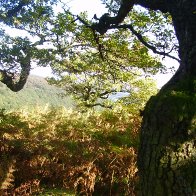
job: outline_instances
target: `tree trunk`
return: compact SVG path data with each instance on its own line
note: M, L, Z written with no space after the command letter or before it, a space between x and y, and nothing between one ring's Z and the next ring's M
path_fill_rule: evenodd
M160 92L156 97L152 97L148 103L145 110L141 134L141 145L139 151L139 156L138 163L140 174L142 195L156 196L181 195L183 196L196 194L196 121L195 117L196 105L196 99L194 94L189 88L190 81L186 83L186 79L175 88L166 89Z
M180 67L174 76L160 91L157 96L151 98L147 104L145 109L140 139L141 140L138 157L138 164L141 186L141 195L150 196L168 196L172 195L185 196L191 196L196 195L196 12L195 14L196 8L193 8L196 2L191 0L187 1L185 0L176 6L171 12L176 33L179 43L179 55L181 59Z

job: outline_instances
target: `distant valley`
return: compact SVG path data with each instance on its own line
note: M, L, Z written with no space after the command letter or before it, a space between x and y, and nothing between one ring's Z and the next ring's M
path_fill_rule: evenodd
M67 108L72 108L74 104L73 105L74 101L70 97L66 96L62 96L63 90L60 89L54 86L48 84L48 82L43 78L38 76L30 75L24 89L18 92L13 92L9 89L2 83L0 83L0 109L4 108L9 110L25 108L28 107L28 108L37 107L43 107L48 105L50 107L59 107L63 106Z

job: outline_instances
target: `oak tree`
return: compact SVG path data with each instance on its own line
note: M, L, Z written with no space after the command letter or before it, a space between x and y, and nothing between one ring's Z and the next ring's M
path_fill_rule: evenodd
M1 28L1 56L0 63L1 81L14 91L20 90L24 85L29 74L31 63L34 59L39 64L50 64L56 73L61 73L64 68L69 73L84 74L86 70L88 78L96 73L100 82L104 81L104 73L112 78L114 74L118 73L117 78L121 80L122 70L128 74L137 66L145 71L153 70L164 68L153 58L149 58L149 50L161 56L173 58L179 62L179 68L171 79L159 92L156 96L151 97L147 104L143 113L143 120L140 139L138 162L141 190L141 195L192 195L196 194L196 115L196 17L196 0L190 0L121 0L103 0L109 11L100 18L95 17L90 21L86 19L85 15L74 16L67 10L55 15L51 5L54 1L45 0L33 1L22 0L20 1L1 1L0 18L2 23L18 29L24 30L38 39L33 41L26 37L9 37ZM129 32L131 38L125 37L123 44L120 36L127 35L124 31ZM100 90L106 90L100 88L97 94L93 91L93 95L102 95ZM151 60L144 62L141 57L146 57ZM44 44L49 43L49 47L43 48ZM91 61L93 66L86 66ZM18 77L14 78L16 73L20 73ZM106 64L107 60L114 63ZM135 57L138 51L138 59Z
M101 34L105 33L110 29L129 29L137 38L143 44L154 52L165 56L169 56L176 59L176 57L170 54L167 50L167 45L159 44L159 40L164 37L161 28L156 29L157 35L157 42L152 42L144 37L142 30L134 28L134 23L127 23L126 18L134 12L134 6L139 5L144 8L153 15L161 14L165 17L171 17L171 23L178 41L178 46L172 45L172 42L168 44L168 47L176 48L178 52L180 66L169 82L162 88L158 94L150 99L147 104L144 112L141 132L139 153L138 158L138 162L141 190L141 195L195 195L196 193L196 139L196 58L196 0L173 0L169 1L163 0L123 0L121 1L104 1L107 3L114 15L107 14L100 18L98 22L94 24L90 27L95 29ZM142 22L139 16L136 22Z

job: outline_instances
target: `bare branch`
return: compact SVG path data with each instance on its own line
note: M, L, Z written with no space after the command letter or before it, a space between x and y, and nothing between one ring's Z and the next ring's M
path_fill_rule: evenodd
M129 29L138 39L142 44L151 50L155 53L161 55L163 55L165 57L169 57L179 62L180 62L180 59L179 59L174 56L170 55L170 54L172 50L171 50L168 52L166 52L158 51L155 46L151 45L147 42L145 40L143 36L135 30L131 24L125 24L121 25L113 25L109 28L114 29L114 28L121 29L119 28L124 29Z
M111 109L114 107L111 105L107 105L100 103L93 103L91 104L85 104L86 107L91 108L96 107L94 106L99 106L105 108Z
M100 43L99 39L99 35L97 35L97 34L94 29L93 32L94 39L98 47L97 49L98 49L100 56L100 57L104 62L103 48L104 50L103 44Z

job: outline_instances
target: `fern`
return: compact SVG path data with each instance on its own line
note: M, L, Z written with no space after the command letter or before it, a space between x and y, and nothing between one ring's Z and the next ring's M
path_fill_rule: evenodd
M12 159L8 165L8 167L6 171L4 171L4 178L1 184L0 190L6 190L11 188L15 185L13 183L14 181L14 172L16 171L15 167L16 161L16 159Z
M0 126L1 131L0 140L2 146L0 150L0 155L4 165L0 167L0 174L3 173L1 189L7 191L12 195L15 193L24 195L44 192L43 187L47 190L53 188L58 190L62 189L74 191L78 194L85 194L90 195L95 192L98 196L103 193L106 195L116 193L130 193L134 196L135 186L137 181L136 152L136 148L138 141L137 137L141 119L136 115L127 113L125 114L123 110L94 112L82 113L75 111L63 109L46 109L36 108L30 111L24 109L16 112L2 112ZM9 161L8 157L13 157L13 153L16 160Z

